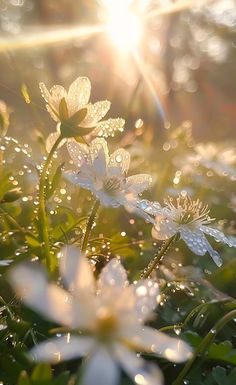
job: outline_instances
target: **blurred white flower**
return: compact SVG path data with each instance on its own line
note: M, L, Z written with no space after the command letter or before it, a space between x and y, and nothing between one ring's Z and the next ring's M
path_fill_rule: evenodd
M209 218L209 211L208 207L203 205L199 200L193 200L188 196L180 196L176 198L169 198L165 200L165 207L162 207L156 202L141 201L142 207L151 217L155 216L155 222L151 232L154 239L161 240L166 240L176 235L179 235L181 239L185 241L186 245L197 255L204 255L208 252L217 266L222 266L222 261L218 252L212 248L205 235L209 235L215 238L216 241L224 243L231 247L236 247L236 242L233 237L226 237L220 230L207 226L215 219Z
M46 106L48 111L54 120L58 123L56 132L49 135L46 146L48 152L61 134L66 138L73 137L83 136L87 137L89 135L94 137L98 136L102 136L106 137L114 135L115 131L123 131L125 121L120 118L110 119L103 121L102 120L109 110L110 108L110 102L106 100L97 102L93 104L89 102L91 90L91 83L87 77L78 77L70 86L68 92L61 85L54 85L49 92L44 83L40 83L39 85L42 95L46 102ZM65 143L66 139L61 142L61 146Z
M129 210L135 209L138 198L138 195L151 186L152 180L151 176L147 174L139 174L127 177L130 161L130 154L122 148L109 155L107 143L104 138L97 138L91 142L90 146L83 145L76 142L68 142L68 151L74 163L79 169L79 173L71 172L67 172L67 177L72 183L79 184L80 186L89 190L94 194L103 206L109 206L116 207L123 205Z
M236 151L234 147L224 148L214 143L210 143L202 144L200 143L195 146L193 154L187 156L182 162L182 171L185 173L193 172L195 167L201 166L209 170L213 171L217 174L221 176L227 176L235 178L236 176Z
M142 359L137 357L131 350L148 352L159 355L173 362L182 362L191 357L191 348L184 342L179 339L170 337L152 328L143 325L152 315L158 301L159 290L158 285L150 280L142 280L135 284L128 285L126 272L118 260L112 259L103 269L97 282L94 278L92 268L87 259L74 247L70 246L61 250L60 257L60 270L63 281L68 288L68 292L57 285L48 282L46 276L40 270L24 264L14 268L10 275L12 285L25 304L37 311L47 318L70 328L72 332L48 340L35 346L31 351L31 355L35 361L48 361L54 363L86 356L83 384L88 385L94 384L109 385L117 384L119 379L119 365L137 384L158 385L163 383L162 375L159 369L152 364L148 364Z

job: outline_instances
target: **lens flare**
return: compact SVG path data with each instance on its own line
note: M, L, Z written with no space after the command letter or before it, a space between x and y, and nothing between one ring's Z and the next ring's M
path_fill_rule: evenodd
M142 26L141 19L138 14L130 10L130 1L118 0L120 1L110 0L103 0L102 2L106 12L107 28L107 32L114 45L120 50L125 51L132 49L138 46L142 35Z
M119 49L124 50L128 50L137 46L140 40L142 32L141 23L138 17L130 13L125 14L127 15L123 15L122 19L115 15L114 16L109 24L108 29L109 34L113 42Z

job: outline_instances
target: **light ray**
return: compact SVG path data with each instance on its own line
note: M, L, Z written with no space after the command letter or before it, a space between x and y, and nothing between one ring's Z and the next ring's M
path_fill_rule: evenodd
M159 97L156 91L152 81L148 73L145 62L144 61L138 53L137 50L132 50L132 54L138 69L142 75L143 79L147 86L153 98L158 110L160 117L164 124L167 121L165 112Z
M54 29L50 29L42 31L29 29L27 32L15 36L0 38L0 52L11 50L21 49L26 48L31 48L35 46L44 46L75 39L82 38L87 38L99 33L101 33L107 30L107 26L103 25L96 25L94 26L88 26L66 27Z
M194 6L202 7L214 1L215 0L184 0L182 1L176 1L178 2L171 4L166 5L168 6L162 6L149 12L146 16L143 16L147 19L152 18L156 16L169 15L167 14L176 13L182 11L189 8L196 7Z

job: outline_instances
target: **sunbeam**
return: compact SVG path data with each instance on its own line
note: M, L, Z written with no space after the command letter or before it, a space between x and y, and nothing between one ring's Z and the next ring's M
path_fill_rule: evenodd
M43 30L32 30L30 29L23 33L16 36L12 36L0 38L0 51L15 50L19 49L50 45L55 43L59 43L80 38L87 38L92 36L103 32L107 30L107 26L101 25L96 25L92 26L88 26L66 27L53 29Z

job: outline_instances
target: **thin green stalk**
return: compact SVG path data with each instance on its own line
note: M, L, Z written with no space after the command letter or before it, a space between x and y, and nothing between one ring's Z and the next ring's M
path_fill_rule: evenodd
M100 205L100 201L98 200L97 199L93 207L87 222L86 228L83 240L82 242L81 251L84 252L86 251L87 246L90 235L95 218Z
M175 236L173 236L170 238L165 242L164 243L158 252L154 257L152 261L151 261L146 269L142 273L140 278L145 279L147 279L150 275L152 272L158 265L162 260L167 251L171 245L174 241L175 240Z
M226 324L236 317L236 310L232 310L216 323L214 327L211 329L198 346L195 351L192 357L186 364L176 379L172 384L173 385L182 385L185 378L195 361L199 355L204 353L210 344L214 339L215 337Z
M45 204L46 204L45 195L45 188L47 176L47 172L52 158L58 146L62 139L62 136L59 137L54 144L49 153L42 170L39 183L39 218L41 230L41 241L43 242L43 246L42 250L43 258L45 261L50 272L53 270L53 261L52 256L50 252L49 235L48 226L48 221Z

